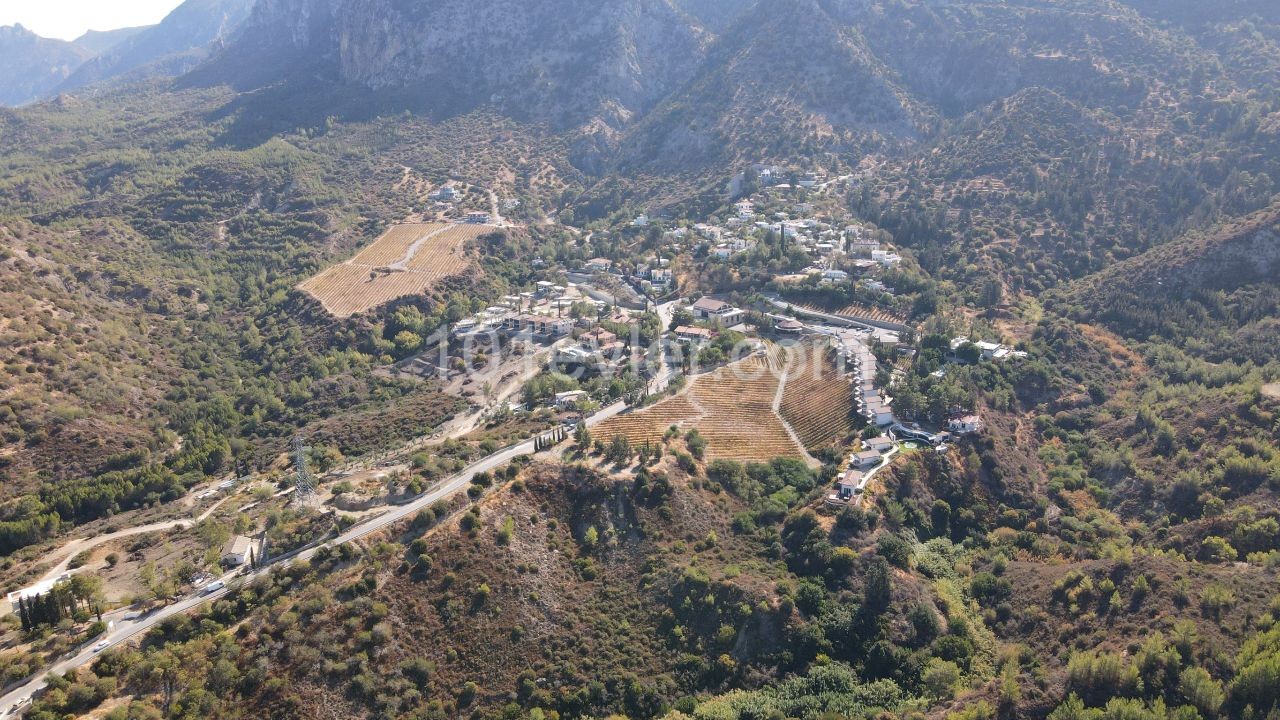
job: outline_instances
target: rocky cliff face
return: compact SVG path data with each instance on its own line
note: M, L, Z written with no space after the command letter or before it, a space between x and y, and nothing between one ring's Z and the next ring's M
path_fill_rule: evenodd
M458 112L489 103L516 117L570 129L601 119L614 128L625 124L687 80L701 58L709 38L705 32L667 0L444 0L427 4L396 0L262 0L237 44L216 61L212 77L235 80L243 75L247 48L258 67L305 66L332 79L371 90L415 94L443 112Z
M837 23L815 0L775 0L757 5L719 39L694 80L642 122L624 142L622 163L629 167L665 164L672 158L707 163L741 161L808 151L852 151L874 136L888 139L914 137L931 122L931 113L902 90L882 61L869 51L857 27Z
M520 0L260 0L245 28L216 59L192 76L191 82L275 89L275 105L254 109L267 120L287 108L316 106L319 118L290 117L283 127L317 121L355 106L366 115L406 110L444 118L484 107L567 134L575 165L592 172L603 169L681 171L744 161L830 153L856 155L938 137L938 130L1028 91L1049 91L1073 112L1104 112L1125 122L1142 113L1175 108L1207 86L1226 96L1236 80L1221 69L1234 67L1224 52L1200 45L1145 9L1143 0L1019 0L993 4L910 0ZM1236 78L1264 76L1267 65L1239 62Z

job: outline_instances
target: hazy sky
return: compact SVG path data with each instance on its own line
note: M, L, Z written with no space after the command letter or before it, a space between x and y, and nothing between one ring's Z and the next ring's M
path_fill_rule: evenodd
M42 36L72 40L89 30L106 30L157 23L183 0L0 0L0 26L18 23Z

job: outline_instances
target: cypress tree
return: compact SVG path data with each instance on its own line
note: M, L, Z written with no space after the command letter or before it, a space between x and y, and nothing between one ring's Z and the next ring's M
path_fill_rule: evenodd
M51 591L44 596L47 616L47 622L51 625L57 625L63 617L63 608L53 592Z

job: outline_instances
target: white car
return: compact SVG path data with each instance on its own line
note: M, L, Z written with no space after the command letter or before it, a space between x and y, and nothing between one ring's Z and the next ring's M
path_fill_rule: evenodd
M95 644L93 648L93 653L99 653L103 650L110 646L110 642L106 640L102 640Z

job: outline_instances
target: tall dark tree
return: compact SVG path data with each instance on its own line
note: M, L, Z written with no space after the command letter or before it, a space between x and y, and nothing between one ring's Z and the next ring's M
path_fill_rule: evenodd
M864 607L874 615L878 616L888 609L891 600L892 584L888 562L882 556L876 556L872 560L867 570L864 582Z

